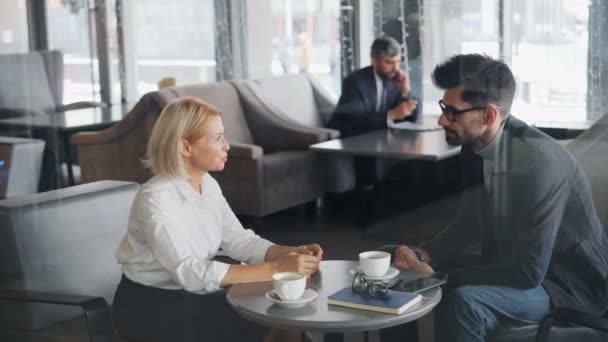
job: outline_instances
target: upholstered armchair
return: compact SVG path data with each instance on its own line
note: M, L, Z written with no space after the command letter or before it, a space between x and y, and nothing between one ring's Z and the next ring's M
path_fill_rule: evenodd
M0 84L0 118L4 118L36 114L58 112L103 105L99 103L87 101L63 104L63 77L64 73L63 56L61 52L56 50L50 51L37 51L25 53L0 55L0 73L2 77Z
M144 182L152 176L141 163L152 128L161 110L172 100L185 96L194 96L214 105L221 110L227 138L231 146L228 163L223 171L213 174L220 184L224 194L234 211L238 214L260 217L294 206L310 202L321 196L324 191L324 167L315 154L307 150L310 145L327 139L326 134L295 124L273 115L246 90L237 91L229 81L164 89L144 95L130 113L113 127L102 131L77 133L72 137L72 141L77 147L82 182L88 182L104 179L113 179Z
M336 107L336 100L332 98L312 76L302 74L279 77L241 81L232 81L236 88L242 93L247 92L257 101L263 104L267 109L269 113L293 122L308 128L317 130L321 134L327 135L327 140L339 138L340 134L337 130L324 128ZM319 158L325 161L326 191L333 193L341 193L355 188L355 177L352 158L347 156L343 156L320 154Z
M261 217L291 207L313 201L322 196L325 190L324 173L324 165L314 153L308 150L311 144L327 140L326 132L292 123L274 115L246 89L237 89L229 82L216 83L178 87L159 91L157 95L158 103L163 106L173 99L185 96L194 96L214 105L221 110L227 139L231 145L228 163L223 171L213 174L220 184L224 194L234 211L239 214Z

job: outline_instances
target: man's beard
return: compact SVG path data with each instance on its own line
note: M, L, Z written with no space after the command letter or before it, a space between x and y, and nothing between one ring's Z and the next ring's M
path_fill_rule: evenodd
M445 139L448 144L452 146L458 146L463 144L462 139L456 132L450 129L446 128L444 128Z

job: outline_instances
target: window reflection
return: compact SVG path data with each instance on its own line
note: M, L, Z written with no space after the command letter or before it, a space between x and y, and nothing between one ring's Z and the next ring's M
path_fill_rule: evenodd
M26 52L28 49L28 36L26 10L26 5L25 0L5 0L0 2L0 54Z
M588 31L589 1L557 1L533 0L531 1L513 1L513 11L509 24L512 37L512 69L517 78L519 90L512 111L524 119L567 121L582 121L586 119Z
M334 94L340 94L340 55L339 32L339 0L330 1L312 0L301 1L283 0L272 0L271 6L272 16L272 55L271 68L272 76L276 76L306 72L315 76L326 89Z
M213 0L177 0L173 1L157 0L147 0L145 1L132 1L131 19L134 23L134 32L126 34L134 34L135 55L137 68L137 87L140 94L157 89L157 82L163 78L173 77L178 85L215 81L215 40L214 9Z

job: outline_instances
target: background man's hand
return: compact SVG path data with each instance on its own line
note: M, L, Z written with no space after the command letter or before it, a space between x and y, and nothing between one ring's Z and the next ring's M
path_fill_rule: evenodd
M408 74L401 70L398 70L395 75L394 78L396 85L400 88L401 92L404 96L408 96L411 90L411 86Z
M403 119L411 115L417 106L417 100L407 100L405 101L401 101L397 106L392 109L388 111L388 118L392 120L396 120Z

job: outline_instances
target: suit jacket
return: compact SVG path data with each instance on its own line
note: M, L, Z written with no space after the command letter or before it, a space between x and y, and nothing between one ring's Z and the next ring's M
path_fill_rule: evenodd
M547 290L555 307L566 307L601 315L608 309L608 241L596 213L588 180L577 160L553 139L536 129L511 116L504 125L504 131L498 146L489 191L483 184L482 158L473 152L470 145L463 145L461 156L464 185L459 214L455 221L432 241L423 244L438 267L457 267L448 273L450 286L475 285L494 285L518 288L533 288L541 285Z
M385 128L387 127L386 120L387 111L379 112L376 111L377 93L376 83L372 67L368 66L352 73L344 79L342 86L342 92L337 106L333 114L328 123L328 127L339 130L342 137L364 133L372 130ZM391 109L395 107L404 99L399 88L392 82L387 82L387 108ZM406 120L415 121L419 117L417 108Z

